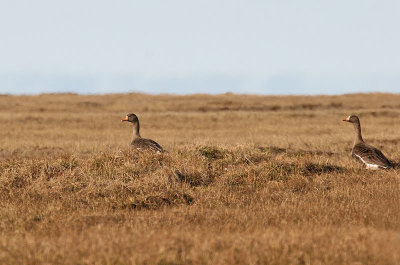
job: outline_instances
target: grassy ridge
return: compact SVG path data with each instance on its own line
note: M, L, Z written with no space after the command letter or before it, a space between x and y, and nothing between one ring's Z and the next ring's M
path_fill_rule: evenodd
M353 95L352 105L347 97L266 97L227 95L215 96L150 96L133 94L99 96L47 95L28 97L0 96L0 135L3 140L0 152L0 263L5 264L381 264L396 264L400 262L398 247L400 243L400 181L398 169L383 171L367 171L349 157L353 129L339 120L350 113L360 113L365 139L383 150L394 161L400 160L398 128L399 96L382 94L372 95ZM153 138L169 150L167 154L140 153L129 149L130 128L119 121L128 112L138 112L143 136Z

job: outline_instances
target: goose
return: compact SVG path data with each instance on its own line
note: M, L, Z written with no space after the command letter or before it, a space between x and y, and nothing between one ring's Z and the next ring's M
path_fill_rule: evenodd
M355 115L349 115L346 119L342 120L351 123L353 123L355 131L355 137L354 144L352 150L352 156L359 160L366 165L367 169L373 169L384 168L384 169L392 167L392 165L389 160L385 157L381 151L376 148L365 143L362 137L361 132L360 119Z
M141 137L139 131L140 127L138 118L135 114L131 113L126 115L126 117L121 121L124 122L129 122L133 124L133 139L130 145L140 151L148 150L149 151L155 151L158 153L164 152L164 149L156 142L150 139L146 139Z

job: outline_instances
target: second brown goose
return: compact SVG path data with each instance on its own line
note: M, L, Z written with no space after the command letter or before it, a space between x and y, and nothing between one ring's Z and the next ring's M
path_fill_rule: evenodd
M362 137L361 132L361 128L359 118L355 115L351 115L342 121L353 123L355 132L355 137L354 144L352 150L352 156L358 159L365 164L368 169L388 168L392 167L390 161L385 157L381 151L376 148L365 143Z
M133 138L131 144L131 146L135 148L140 151L148 150L149 151L164 152L164 149L156 142L150 139L146 139L141 137L139 132L140 128L138 117L135 114L131 113L126 115L126 117L121 121L123 122L125 121L133 124Z

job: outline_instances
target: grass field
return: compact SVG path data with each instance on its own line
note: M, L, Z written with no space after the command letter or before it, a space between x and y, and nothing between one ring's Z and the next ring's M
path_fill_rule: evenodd
M400 162L400 94L366 94L305 97L295 96L279 97L224 94L215 96L201 95L186 96L130 94L91 96L62 94L33 96L0 96L0 264L400 264L400 169L368 171L350 157L353 138L353 126L341 120L351 114L359 114L365 141L379 148L393 161ZM165 154L141 153L129 149L132 127L120 121L129 112L136 113L141 121L141 136L155 140L169 151Z

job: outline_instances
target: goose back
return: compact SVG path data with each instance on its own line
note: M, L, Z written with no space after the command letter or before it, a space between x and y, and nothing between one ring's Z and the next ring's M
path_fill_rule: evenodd
M352 156L358 159L362 162L369 168L377 169L378 168L389 168L392 166L390 162L384 155L381 151L376 148L366 144L363 142L355 144L352 150Z
M164 149L156 142L150 139L149 139L138 137L131 142L131 146L141 151L144 150L151 151L164 152Z

